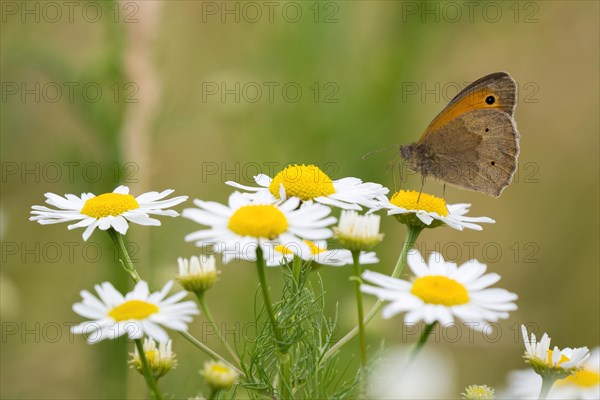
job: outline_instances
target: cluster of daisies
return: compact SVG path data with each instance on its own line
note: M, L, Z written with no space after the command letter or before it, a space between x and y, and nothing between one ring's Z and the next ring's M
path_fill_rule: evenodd
M195 208L184 208L182 215L206 228L188 234L184 239L220 254L223 263L235 260L256 261L256 254L262 254L268 266L278 266L289 263L295 256L321 265L340 266L352 263L352 242L377 244L383 238L379 231L380 217L373 214L361 215L357 212L366 209L371 213L383 209L400 218L411 219L430 227L444 224L456 229L482 229L477 223L495 222L487 217L474 218L465 216L469 208L468 204L447 205L442 199L411 191L400 191L388 200L388 189L379 184L362 181L353 177L333 180L315 165L293 165L282 170L273 178L263 175L255 176L256 188L233 182L226 183L243 191L232 192L226 204L195 199ZM363 290L391 302L384 312L387 317L399 312L408 312L407 319L429 321L436 319L443 323L451 323L453 315L469 321L492 321L507 317L507 311L513 310L516 296L505 291L487 291L483 289L500 279L496 274L484 275L485 265L472 261L458 268L453 263L445 263L440 255L432 255L430 265L423 263L416 251L410 254L409 265L418 278L411 282L368 271L364 275L364 280L380 286L364 285ZM83 301L74 307L76 312L97 321L74 328L77 333L97 333L87 335L90 342L127 334L131 338L139 338L145 334L160 341L167 337L156 321L172 329L185 331L191 315L199 313L192 302L177 303L177 313L171 313L172 306L185 296L183 292L163 301L170 283L157 294L149 294L147 282L140 282L133 291L124 296L118 293L109 282L96 286L100 301L86 291L82 292ZM187 196L168 197L174 191L150 192L134 197L126 186L120 186L112 192L96 196L90 193L60 196L52 193L46 193L46 203L56 208L33 206L31 220L44 224L69 222L68 229L84 228L83 239L87 241L96 228L105 231L111 229L125 236L130 223L142 225L161 225L154 216L179 216L171 208L187 200ZM454 303L428 292L440 285L446 285L451 290L459 291L463 296L449 295ZM378 260L374 252L361 251L360 264L376 264ZM195 273L188 267L179 279L198 273L206 274L206 267L196 259ZM335 235L349 248L327 249L327 241ZM338 226L333 227L337 220L332 214L331 206L343 209ZM214 274L214 261L209 270Z
M193 208L185 208L181 215L203 227L186 235L185 240L220 257L222 264L235 260L255 261L262 256L267 266L277 267L290 263L295 257L318 265L341 266L352 264L357 253L360 265L377 264L379 259L371 249L384 238L379 231L380 217L374 213L382 209L402 223L419 230L444 226L459 230L482 230L481 223L495 223L488 217L468 217L469 204L447 204L443 199L424 193L400 190L388 199L388 189L379 184L362 181L353 177L333 180L315 165L291 165L272 177L261 175L255 176L256 186L247 186L234 182L225 182L238 190L230 194L227 204L196 199ZM486 273L487 266L473 259L459 266L444 260L441 254L432 253L426 262L418 251L411 250L406 262L414 275L413 279L403 279L368 270L363 272L361 290L387 303L383 311L384 319L403 313L405 323L439 323L447 327L459 319L480 330L489 329L490 323L507 318L516 307L516 295L504 289L490 287L501 279L497 273ZM131 292L122 295L108 281L95 286L97 296L85 290L81 292L82 301L72 307L76 313L91 320L74 327L73 332L85 335L90 343L126 335L132 339L150 338L160 343L148 342L149 353L162 351L171 354L169 337L164 328L186 332L193 315L200 314L195 302L183 300L188 292L182 291L167 297L173 285L170 280L159 292L151 293L147 282L139 281ZM99 195L85 193L80 196L46 193L46 203L54 207L33 206L31 220L44 224L69 222L68 229L84 228L83 239L88 240L96 228L125 235L131 223L142 225L161 225L156 216L179 216L172 208L186 201L188 196L167 197L174 191L152 192L133 197L126 186L119 186L113 192ZM197 293L206 290L218 278L214 256L203 256L179 260L178 282L188 291ZM581 361L580 354L563 354L570 360ZM332 215L332 207L341 209L340 221ZM338 246L328 249L326 240L337 239ZM212 365L209 370L221 367Z

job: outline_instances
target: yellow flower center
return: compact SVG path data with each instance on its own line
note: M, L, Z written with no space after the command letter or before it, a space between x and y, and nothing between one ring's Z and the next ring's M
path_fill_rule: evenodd
M212 373L221 374L226 374L230 373L230 369L226 366L219 364L215 364L211 365L210 369Z
M557 385L573 385L581 387L594 387L600 383L600 375L598 372L589 370L587 369L583 369L568 377L564 379L557 381Z
M410 191L400 190L392 196L390 202L396 206L410 210L423 210L427 212L434 212L443 217L447 216L448 212L445 200L425 193L420 192L420 199L419 196L419 192L415 191Z
M552 365L553 350L548 350L548 364L551 365ZM558 363L558 365L559 365L569 360L570 359L563 354L561 354L561 357Z
M463 399L475 400L479 399L484 400L491 399L495 399L494 393L494 389L490 388L491 387L485 386L472 385L466 388L466 393L463 394Z
M274 177L269 187L270 192L277 198L279 198L280 187L283 183L287 197L297 197L304 201L313 199L317 197L330 195L336 192L331 179L319 168L313 165L294 165L285 168Z
M275 246L275 251L281 253L285 255L293 254L293 251L288 247L284 245L280 244L279 244Z
M433 304L439 304L449 306L459 305L468 303L469 297L467 289L460 283L455 280L442 276L425 276L416 279L413 283L411 293L420 298L426 303Z
M316 255L327 250L327 249L323 247L319 247L318 245L311 241L307 240L304 241L309 247L312 255Z
M323 247L319 247L318 245L313 242L308 240L304 240L304 241L308 246L310 249L312 255L316 255L327 250L327 249ZM293 254L293 251L288 247L284 245L280 244L275 246L275 251L276 251L285 255Z
M151 365L155 363L156 351L154 350L148 350L150 351L145 351L145 354L148 361Z
M247 205L239 208L229 219L228 228L239 235L272 239L278 236L287 230L288 226L288 222L286 217L275 205Z
M127 211L139 208L139 204L133 196L129 194L107 193L88 199L85 203L81 211L81 213L94 218L100 218L110 216L117 216Z
M156 305L140 300L129 300L114 308L107 314L116 321L133 320L142 320L159 311L159 309Z

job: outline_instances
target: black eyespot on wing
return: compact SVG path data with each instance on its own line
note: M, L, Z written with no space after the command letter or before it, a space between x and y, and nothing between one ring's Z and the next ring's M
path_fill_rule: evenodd
M485 132L489 132L489 128L487 128L486 127Z
M485 102L489 105L491 105L495 103L495 97L490 95L491 96L486 97Z
M491 161L491 165L494 166L495 166L496 162L495 164L495 161Z

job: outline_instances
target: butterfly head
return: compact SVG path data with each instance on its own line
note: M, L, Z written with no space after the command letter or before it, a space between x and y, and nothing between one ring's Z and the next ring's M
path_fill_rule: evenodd
M408 164L407 167L414 171L418 171L416 152L417 154L417 144L413 143L414 144L404 145L400 145L400 154L401 158L405 160Z

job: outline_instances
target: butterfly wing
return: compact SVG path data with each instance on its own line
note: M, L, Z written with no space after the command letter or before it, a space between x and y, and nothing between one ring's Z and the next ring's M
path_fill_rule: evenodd
M454 98L447 105L428 126L418 143L422 143L427 137L440 129L462 114L479 109L495 109L503 111L512 118L516 104L516 83L508 73L504 72L498 72L483 77L472 83L464 89Z
M518 143L519 135L516 125L512 117L501 109L495 108L487 108L469 111L456 117L439 129L435 130L417 145L421 154L426 155L422 170L423 175L431 175L437 178L460 187L485 193L494 196L499 196L504 188L510 183L516 170L519 147Z

